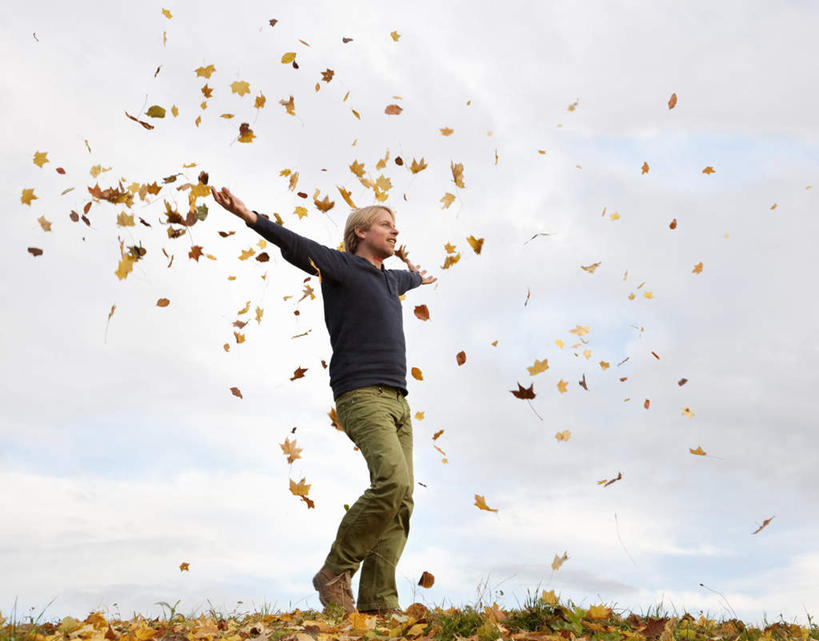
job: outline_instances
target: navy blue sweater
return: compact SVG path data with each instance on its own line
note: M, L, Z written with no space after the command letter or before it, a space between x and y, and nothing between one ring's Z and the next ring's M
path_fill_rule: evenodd
M346 391L379 383L399 388L406 397L406 353L401 302L399 296L421 284L422 278L418 272L378 268L365 258L327 247L275 223L254 210L258 220L246 225L280 248L284 260L312 275L317 275L309 259L320 269L325 321L333 352L329 366L330 382L335 400Z

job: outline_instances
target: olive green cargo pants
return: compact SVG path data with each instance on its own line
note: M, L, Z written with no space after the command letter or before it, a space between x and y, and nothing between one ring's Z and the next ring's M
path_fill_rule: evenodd
M345 432L363 454L369 468L370 486L347 511L340 524L337 535L325 562L326 566L336 574L349 571L351 576L361 567L357 605L358 610L399 608L395 570L409 534L409 522L413 507L412 427L408 402L398 389L385 385L374 385L348 391L336 399L336 410L339 421Z

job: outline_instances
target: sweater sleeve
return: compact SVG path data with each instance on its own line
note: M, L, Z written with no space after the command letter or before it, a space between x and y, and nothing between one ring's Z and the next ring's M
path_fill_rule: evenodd
M321 272L321 276L340 283L344 282L349 266L348 257L342 252L325 246L284 227L263 216L257 211L253 210L257 217L256 223L246 225L280 248L283 258L288 262L312 275L317 275L315 270L310 263L311 258Z
M417 272L412 272L408 270L390 270L397 278L399 285L399 295L403 295L407 291L422 285L422 276Z

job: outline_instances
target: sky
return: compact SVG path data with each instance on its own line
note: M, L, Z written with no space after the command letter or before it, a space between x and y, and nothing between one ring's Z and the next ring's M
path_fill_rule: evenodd
M208 215L177 239L167 236L164 202L186 212L189 192L176 189L206 171L212 186L227 186L250 207L329 247L338 247L349 209L337 187L347 188L357 207L378 202L349 168L354 161L391 180L387 201L411 260L439 280L407 292L403 304L408 366L424 373L407 379L414 434L415 504L409 539L397 570L400 604L519 606L544 588L585 607L602 603L626 613L651 611L806 624L819 613L819 578L816 408L819 302L810 292L816 264L819 128L816 124L819 8L808 2L673 2L425 3L214 3L25 2L0 20L3 244L0 272L4 300L0 397L0 612L59 618L99 610L118 616L162 614L164 601L184 612L322 608L309 580L322 565L342 515L368 485L367 466L348 438L330 424L329 347L318 281L284 261L279 250L207 197ZM92 198L87 188L154 183L163 189L129 208ZM121 242L148 250L124 280L116 277ZM310 483L314 510L289 492L289 479ZM302 456L289 465L279 445L295 437ZM315 191L336 203L326 214L312 204ZM269 262L238 258L249 249L269 252ZM254 130L252 143L237 141L241 122ZM514 397L518 385L534 387L531 401ZM91 201L87 224L69 217ZM443 270L449 242L461 259ZM453 182L452 164L462 164L464 188ZM242 344L234 337L235 320L247 320ZM424 570L436 576L431 589L417 585ZM299 173L298 188L290 191L285 169ZM116 223L121 212L136 216L134 227ZM167 109L163 119L145 115L153 104ZM413 175L408 166L423 157L428 167ZM536 359L548 361L548 370L530 375ZM237 80L250 84L243 96L230 89ZM213 257L188 258L194 244ZM417 305L427 305L430 320L416 318ZM465 239L484 238L479 255ZM476 493L497 512L476 508ZM279 104L294 96L294 115ZM293 51L298 68L280 61ZM148 131L125 113L155 125ZM384 267L405 268L395 256Z

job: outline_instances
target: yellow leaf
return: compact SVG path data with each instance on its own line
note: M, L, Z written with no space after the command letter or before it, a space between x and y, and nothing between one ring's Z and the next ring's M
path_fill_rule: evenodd
M571 435L571 431L569 430L563 430L565 431L555 433L555 437L558 442L563 441L567 441L570 439Z
M245 340L245 335L238 332L234 331L234 335L236 339L237 344L242 344Z
M471 247L472 247L476 254L480 254L484 240L483 238L477 239L473 236L469 236L466 240L468 241Z
M387 149L384 157L378 160L376 164L376 169L383 169L386 165L386 164L389 159L389 149Z
M645 174L649 172L649 164L648 166L647 162L644 162L641 168L641 174Z
M119 262L117 270L115 270L115 275L121 280L127 277L127 274L131 272L135 261L134 257L129 253L125 253L123 249L124 241L120 241L121 260Z
M702 173L709 174L715 173L715 171L713 167L712 166L708 166L702 170Z
M440 201L444 203L444 204L442 208L447 208L454 202L455 198L456 197L452 194L447 192L440 200Z
M547 591L543 589L541 596L541 600L549 605L556 605L559 601L553 590Z
M351 198L351 192L347 190L340 186L336 186L338 190L345 201L351 208L355 209L357 207L354 203Z
M420 161L413 160L410 167L411 172L414 174L418 173L428 167L423 157L422 157Z
M693 418L694 414L692 410L687 407L682 410L682 415L683 415L689 418Z
M461 188L465 188L465 185L463 181L463 163L454 163L454 161L451 161L451 169L454 181L457 187Z
M588 617L594 619L608 619L611 614L611 609L605 607L601 605L591 605L587 613Z
M456 246L448 242L443 246L448 254L452 254L456 251Z
M283 100L283 99L278 102L284 106L288 114L296 116L295 115L294 99L291 94L288 101Z
M556 339L555 343L561 350L564 346L564 344L562 340L558 339Z
M241 96L250 93L250 89L249 84L245 81L234 81L231 85L231 89L233 93L237 93Z
M692 271L694 273L701 273L703 268L703 264L704 263L700 262L699 263L695 265Z
M246 250L242 250L242 251L239 257L240 260L245 260L250 257L254 255L255 255L255 250L252 248L250 248Z
M177 107L176 105L172 105L171 112L174 117L177 117L179 112Z
M34 164L42 168L45 162L50 162L46 157L48 152L40 152L35 152L33 160Z
M581 264L581 269L582 269L590 273L594 273L595 269L602 263L599 261L594 263L587 266L582 266Z
M450 268L451 266L459 261L461 256L460 252L456 255L448 255L445 257L445 261L441 268L446 269Z
M48 221L45 217L46 216L40 216L37 220L41 226L44 231L51 231L51 222Z
M166 112L164 108L158 105L152 105L146 112L147 116L155 118L164 118Z
M604 361L600 361L599 364L601 368L601 369L605 370L609 368L610 364L608 362Z
M104 167L101 165L94 165L89 171L94 178L95 178L105 171L111 171L111 167Z
M307 495L312 484L305 484L305 478L303 478L297 483L290 479L290 489L291 493L297 496L307 496Z
M698 445L697 449L693 449L689 448L689 451L691 454L703 456L707 453Z
M284 442L280 444L283 452L287 457L288 464L292 464L296 459L301 458L300 453L302 450L302 448L297 448L295 439L291 442L287 437Z
M375 183L377 189L384 191L388 191L392 186L390 179L382 174L378 178Z
M556 554L551 565L553 570L558 570L561 566L568 558L566 551L565 550L562 557L557 555Z
M448 136L452 134L454 130L450 128L446 127L442 128L440 128L441 135Z
M527 366L528 373L532 376L545 371L549 368L548 363L548 358L541 361L535 359L534 365L530 367Z
M161 11L164 16L169 19L173 18L171 12L167 9L162 9Z
M480 509L488 511L498 512L498 509L489 508L485 500L484 496L475 494L475 501L474 505L475 505Z
M206 67L200 67L195 70L197 77L203 77L209 79L211 75L215 70L215 66L211 64Z
M618 220L620 217L619 213L615 212L610 215L610 219L613 221Z
M120 226L135 226L134 215L128 215L123 210L117 217L116 223Z
M293 62L295 60L296 56L296 52L287 52L282 55L281 59L281 63L285 64L289 64Z
M308 215L307 209L301 206L296 206L294 212L299 218L299 220Z
M561 393L565 393L567 392L567 388L568 382L561 379L557 384L558 391Z
M244 308L238 311L237 313L239 314L243 314L248 312L250 307L250 300L248 300Z
M423 420L424 418L424 412L422 411L417 411L414 416L417 420Z
M359 178L364 178L364 164L357 161L354 161L349 167L352 173L353 173Z
M24 188L22 191L21 200L22 203L31 206L31 201L38 198L34 193L34 188L28 189Z
M221 115L219 116L225 119L230 119L234 118L234 114L228 113L219 114Z
M289 182L288 186L289 190L294 191L297 185L299 178L299 172L293 172L289 178Z
M648 299L652 299L653 297L653 295L651 291L647 291L643 293L644 297Z
M400 34L396 31L392 31L390 34L390 35L396 43L399 40L400 36Z
M577 325L574 329L569 330L569 333L574 334L581 337L586 335L590 332L590 327L586 326Z

